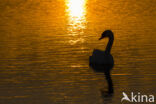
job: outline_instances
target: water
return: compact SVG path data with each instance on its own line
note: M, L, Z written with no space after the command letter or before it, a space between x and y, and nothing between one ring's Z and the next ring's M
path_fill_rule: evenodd
M116 1L112 0L81 0L77 1L71 0L16 0L12 1L8 0L1 0L0 3L0 66L0 104L104 104L115 104L120 103L122 96L122 92L124 91L128 94L132 92L144 94L155 94L156 83L155 85L156 77L155 63L156 61L156 28L155 23L156 13L155 0L126 0L128 1L120 0ZM92 70L88 65L88 57L91 55L93 48L104 49L107 43L107 39L100 41L98 39L103 31L107 29L110 29L114 32L115 38L114 44L112 50L112 55L114 55L115 65L112 72L112 77L114 85L114 89L115 93L111 96L103 96L100 90L107 90L107 84L104 75L95 73Z

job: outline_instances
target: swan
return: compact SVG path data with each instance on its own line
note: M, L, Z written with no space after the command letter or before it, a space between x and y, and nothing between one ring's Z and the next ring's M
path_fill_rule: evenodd
M111 54L111 49L113 44L114 38L113 32L111 30L107 30L105 31L104 31L99 39L100 40L107 37L109 38L108 44L107 45L105 51L100 50L96 49L93 50L92 56L89 57L89 65L93 68L95 72L103 72L105 75L108 85L108 93L112 93L111 94L114 92L113 89L113 83L111 77L110 70L113 68L114 64L113 56Z
M93 50L92 56L89 57L89 63L92 68L93 66L93 69L96 69L97 72L102 72L107 71L113 68L114 63L113 56L111 54L111 49L113 44L114 38L113 32L111 30L107 30L105 31L104 31L99 39L100 40L107 37L109 38L108 44L107 45L105 51L100 50L96 49ZM95 66L96 68L94 68Z

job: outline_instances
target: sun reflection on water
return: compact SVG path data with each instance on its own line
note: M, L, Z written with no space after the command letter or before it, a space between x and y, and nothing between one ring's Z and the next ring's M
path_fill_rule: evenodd
M76 17L80 18L84 16L85 10L85 4L86 0L67 0L68 11L70 15L70 16L75 17Z
M80 35L84 32L82 31L87 27L85 26L86 20L86 16L85 18L86 14L86 0L66 0L66 3L67 7L66 12L68 16L68 31L69 35L76 36L76 35ZM75 42L78 41L77 39ZM72 41L74 41L73 39Z

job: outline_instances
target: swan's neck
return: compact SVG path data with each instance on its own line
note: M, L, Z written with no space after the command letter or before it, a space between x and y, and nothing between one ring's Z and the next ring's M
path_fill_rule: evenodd
M114 38L115 37L111 36L110 35L108 43L106 47L106 52L109 53L111 52L112 45L113 45Z

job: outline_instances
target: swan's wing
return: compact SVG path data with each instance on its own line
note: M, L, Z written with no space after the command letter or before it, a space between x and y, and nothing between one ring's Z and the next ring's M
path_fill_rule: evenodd
M108 64L113 65L114 63L114 62L113 58L111 54L108 54L104 51L96 49L94 49L93 52L92 57L91 55L89 59L90 63L92 63L102 65L107 65Z

